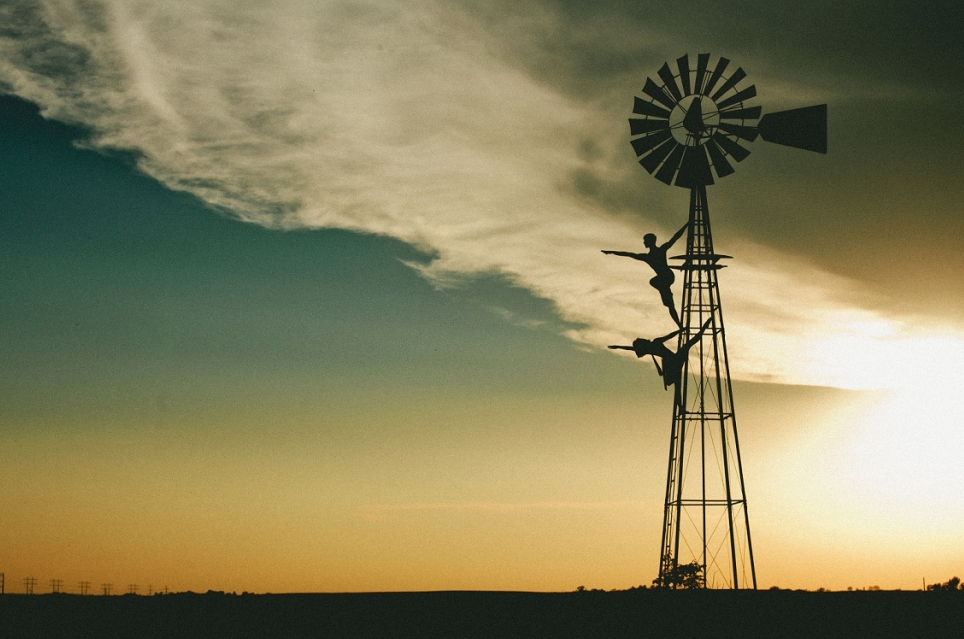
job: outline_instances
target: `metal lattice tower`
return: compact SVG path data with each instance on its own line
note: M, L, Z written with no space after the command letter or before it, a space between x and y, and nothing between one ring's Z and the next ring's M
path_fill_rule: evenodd
M667 63L658 70L658 81L647 78L641 95L635 97L630 127L631 143L642 167L659 180L691 191L686 253L675 268L685 274L675 362L685 356L680 380L663 380L675 386L658 583L677 588L684 568L699 568L707 588L757 588L746 496L717 273L725 256L714 252L705 187L735 172L732 162L742 162L751 152L740 144L760 138L772 143L822 153L827 153L827 104L761 115L763 107L746 104L756 96L756 85L739 86L747 75L741 67L729 73L729 60L721 56L711 68L709 54L698 54L694 68L688 55L676 59L676 71ZM648 255L620 253L645 260L656 270L653 248ZM673 278L660 285L655 277L651 284L665 294Z
M722 256L714 252L705 187L691 189L687 250L680 268L684 273L683 297L681 311L682 328L677 349L698 333L706 321L710 322L699 343L690 350L674 400L661 547L660 576L666 577L675 573L677 566L697 562L702 568L707 588L757 588L742 467L717 276Z

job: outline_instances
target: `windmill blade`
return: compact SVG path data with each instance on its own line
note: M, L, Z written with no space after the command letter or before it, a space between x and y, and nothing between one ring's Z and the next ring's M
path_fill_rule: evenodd
M711 139L717 143L724 151L738 162L740 162L750 155L750 151L741 146L736 142L717 132Z
M683 98L677 85L674 77L667 63L664 64L657 73L663 81L665 85L677 102Z
M644 167L651 175L663 161L679 144L675 139L670 139L655 149L647 156L639 160L640 165Z
M710 54L698 54L697 66L693 89L693 93L700 94L708 65Z
M654 119L642 119L630 118L629 121L631 129L631 135L635 136L647 134L656 131L669 128L669 124L668 120Z
M667 125L666 128L646 136L632 140L631 143L638 157L643 155L658 145L673 137Z
M709 95L715 85L728 65L730 61L728 58L721 57L718 61L716 66L703 90L703 95Z
M759 134L766 141L801 149L827 154L827 104L820 105L767 114L763 116L758 125Z
M643 91L647 95L653 99L671 109L675 108L676 102L671 97L667 95L665 91L649 78L647 78Z
M633 113L640 115L644 115L668 119L670 116L670 112L652 103L646 101L638 97L634 97L634 104Z
M755 85L750 85L750 86L740 91L726 99L716 104L720 110L721 109L737 104L756 96L756 90Z
M755 140L758 134L757 129L752 127L737 125L727 122L720 121L718 128L728 133L735 135L740 138L751 142Z
M718 116L722 119L756 119L760 118L762 107L757 106L747 108L728 110L730 111L721 111Z
M714 183L706 153L702 146L685 147L684 153L675 185L686 188L693 188L703 185L710 185Z
M715 102L717 100L731 88L735 86L741 80L747 76L745 72L740 66L734 73L713 95L712 98Z
M735 172L731 164L727 161L725 156L717 143L712 138L706 141L705 146L709 154L711 162L716 170L718 177L722 178Z
M655 175L656 178L668 185L672 184L675 175L683 158L685 146L678 144L673 149L669 156L660 168Z
M683 95L687 96L691 94L690 87L689 65L688 54L686 54L677 59L677 63L679 71L681 84L682 84Z

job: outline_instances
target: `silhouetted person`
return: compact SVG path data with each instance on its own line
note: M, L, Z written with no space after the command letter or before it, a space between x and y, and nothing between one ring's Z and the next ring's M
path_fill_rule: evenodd
M603 250L603 254L623 256L646 262L657 274L648 282L659 291L663 303L668 309L672 318L678 326L682 326L675 306L671 287L675 280L675 276L667 261L667 250L681 237L689 223L683 225L669 241L661 245L656 244L656 235L651 233L645 235L643 239L644 245L649 249L648 253L637 253Z
M633 350L639 359L648 355L661 358L662 367L656 362L657 371L663 378L664 388L676 384L678 394L683 365L686 361L690 348L698 342L712 321L710 316L702 326L697 334L679 347L678 351L674 352L665 347L665 342L678 334L678 330L660 338L652 340L637 338L631 346L611 345L609 349Z

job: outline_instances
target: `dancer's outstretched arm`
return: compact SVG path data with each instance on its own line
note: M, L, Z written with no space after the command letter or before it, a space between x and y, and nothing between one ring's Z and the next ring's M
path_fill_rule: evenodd
M701 338L712 321L712 316L704 322L704 323L697 334L685 343L682 348L687 350L697 343Z
M601 250L603 254L629 257L637 260L644 261L648 262L648 254L633 253L631 252L617 251Z
M701 327L699 333L698 331L698 336L702 336L703 334L712 322L713 319L712 314L704 323Z
M677 231L672 238L662 245L662 249L667 249L671 247L682 235L688 227L688 221Z

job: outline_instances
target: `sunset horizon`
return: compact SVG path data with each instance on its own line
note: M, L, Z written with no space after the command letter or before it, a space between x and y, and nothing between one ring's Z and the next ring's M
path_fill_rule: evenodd
M964 416L955 411L964 382L962 126L952 113L962 102L961 8L887 1L871 11L851 3L717 4L470 0L454 3L368 0L225 2L11 1L0 8L0 228L0 564L5 593L48 592L127 591L290 593L621 590L650 585L657 578L675 388L660 363L629 345L680 331L648 263L601 254L645 252L644 236L682 237L668 255L684 254L690 189L664 185L642 168L629 138L635 98L663 64L706 53L745 70L763 114L827 104L827 155L756 140L733 174L706 188L718 271L758 590L920 590L964 574ZM671 298L682 305L683 275L678 270ZM708 125L690 116L685 126L699 137Z

